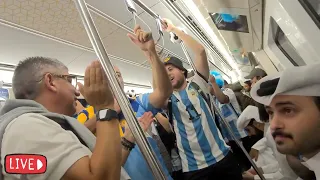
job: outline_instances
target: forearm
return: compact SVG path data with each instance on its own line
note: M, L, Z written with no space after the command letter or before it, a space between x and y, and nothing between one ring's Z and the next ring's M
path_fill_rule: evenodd
M157 85L156 85L154 77L154 73L153 72L152 79L152 84L153 82L152 87L153 89L157 89Z
M94 114L94 116L85 122L84 125L93 133L97 132L96 131L96 124L97 120L96 122L96 117Z
M124 166L130 153L130 151L124 148L122 148L122 154L121 161L121 165ZM135 141L135 140L131 132L127 133L125 133L124 137L129 141L134 143Z
M227 95L224 94L216 83L217 82L209 82L213 85L212 86L214 92L214 96L218 99L218 101L223 104L229 103L229 99Z
M198 42L190 36L185 33L177 28L173 28L172 32L173 32L183 41L186 46L192 50L195 56L195 60L194 62L197 72L201 74L205 79L208 79L209 75L209 67L206 52L204 47Z
M120 179L121 159L120 133L119 130L119 123L118 119L114 119L110 121L98 121L96 124L96 132L97 130L96 139L96 144L90 159L90 169L92 173L98 179L104 179L105 177L109 177L105 179Z
M170 127L169 120L161 114L159 113L155 116L158 121L163 127L167 132L172 132L171 128Z
M202 44L201 44L192 37L189 35L185 33L179 29L175 27L176 28L173 28L172 32L176 34L184 43L184 44L194 52L194 54L199 55L205 54L205 49Z
M150 99L150 103L155 107L158 108L162 108L172 93L173 92L171 83L168 76L165 68L163 63L160 60L155 50L150 51L146 52L146 54L149 59L151 65L153 77L153 83L154 81L153 87L153 91L155 96L157 96Z

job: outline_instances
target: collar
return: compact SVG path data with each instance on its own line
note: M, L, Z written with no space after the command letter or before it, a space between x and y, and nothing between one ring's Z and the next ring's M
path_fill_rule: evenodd
M308 159L304 157L302 157L302 164L309 168L310 170L315 171L315 174L317 174L316 172L318 168L319 170L320 158L320 152L318 153L314 156L312 158Z

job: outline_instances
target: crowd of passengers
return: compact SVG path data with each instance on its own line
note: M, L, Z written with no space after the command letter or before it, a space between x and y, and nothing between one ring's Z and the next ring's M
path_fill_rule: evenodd
M253 180L260 179L257 170L268 180L293 180L300 179L313 180L320 176L320 140L320 81L319 74L320 64L289 68L276 74L267 75L263 69L256 68L246 77L247 81L240 88L229 84L224 80L219 72L210 71L205 48L193 38L174 26L170 20L165 19L167 26L162 28L166 31L175 33L193 53L196 70L191 76L184 67L182 61L175 57L159 58L151 33L136 26L133 34L128 34L129 39L143 52L152 68L153 92L128 98L131 106L147 139L159 162L166 179L181 180L242 180ZM15 99L7 100L0 113L1 165L2 174L0 179L8 180L19 179L40 180L44 179L53 180L61 179L90 180L106 179L111 180L149 180L156 179L143 156L128 125L119 105L110 88L110 84L99 61L94 61L85 69L84 84L77 82L75 76L69 74L68 69L61 61L47 57L30 57L20 61L15 70L12 81L12 87ZM8 174L5 170L4 159L6 155L15 153L26 154L41 154L47 158L47 171L43 174L24 175L18 174ZM259 169L254 170L251 163L237 142L241 143ZM114 68L119 84L124 89L124 82L119 67Z

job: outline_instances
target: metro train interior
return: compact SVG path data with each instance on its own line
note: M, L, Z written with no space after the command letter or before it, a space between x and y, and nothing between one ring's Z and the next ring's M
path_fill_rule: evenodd
M283 71L289 68L304 66L320 63L320 0L315 0L84 0L112 65L119 67L124 81L124 93L132 99L142 93L149 93L153 91L153 81L151 65L140 49L131 42L126 34L133 33L134 25L139 24L143 30L152 32L154 40L161 39L155 44L161 60L167 57L172 56L179 58L188 72L190 77L194 75L192 63L189 58L193 59L196 55L187 47L185 52L181 44L176 42L171 34L159 30L159 23L156 18L152 16L152 12L156 14L159 19L165 18L171 20L174 25L203 45L206 52L210 71L218 72L221 76L230 86L233 91L241 90L250 79L246 79L252 70L259 68L265 71L268 76ZM1 91L0 97L3 106L7 99L15 99L12 89L12 78L16 67L20 61L32 56L50 57L58 60L68 67L69 73L76 76L78 82L84 83L84 78L86 67L95 60L99 59L94 46L90 40L75 3L81 0L0 0L0 79ZM249 174L242 173L244 179L252 179L254 175L261 175L257 172ZM257 177L261 179L269 179L267 173L262 173L264 177ZM291 179L304 178L297 173ZM130 11L130 7L135 7L136 16ZM252 155L249 148L247 154ZM273 175L271 179L278 179Z

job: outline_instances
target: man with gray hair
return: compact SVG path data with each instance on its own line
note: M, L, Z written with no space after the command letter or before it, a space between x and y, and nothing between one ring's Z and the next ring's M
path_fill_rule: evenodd
M0 113L0 126L1 158L5 157L9 154L36 154L45 156L47 161L44 173L33 175L8 174L8 169L2 170L3 175L0 179L46 179L50 180L63 179L120 179L121 159L120 139L117 114L114 110L114 101L113 96L110 90L108 81L102 69L101 64L97 61L92 62L86 69L84 80L84 85L78 84L81 92L88 102L98 111L97 116L96 130L97 141L92 133L84 126L79 123L75 119L70 117L75 113L76 101L76 97L80 94L75 87L76 83L76 78L68 73L68 68L60 62L51 58L39 57L32 57L20 62L15 70L13 78L13 89L16 99L7 101ZM6 168L3 159L1 162L2 167Z

